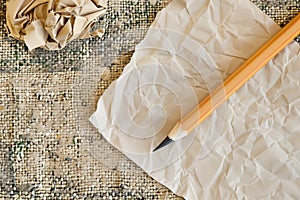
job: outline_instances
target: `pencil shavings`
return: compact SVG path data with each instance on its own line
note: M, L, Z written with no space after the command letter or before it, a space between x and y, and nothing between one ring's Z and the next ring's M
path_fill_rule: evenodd
M107 6L106 0L11 0L7 2L7 10L6 14L7 22L7 30L10 36L14 38L25 42L30 51L39 47L49 50L58 50L64 48L67 44L69 42L76 39L81 39L94 36L102 36L105 30L101 29L98 29L92 32L91 30L95 19L105 14Z

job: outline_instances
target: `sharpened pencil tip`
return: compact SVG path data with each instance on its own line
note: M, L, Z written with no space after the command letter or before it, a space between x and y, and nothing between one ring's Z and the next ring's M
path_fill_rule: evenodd
M174 141L168 137L167 137L152 151L154 152L163 147L167 145L172 142Z

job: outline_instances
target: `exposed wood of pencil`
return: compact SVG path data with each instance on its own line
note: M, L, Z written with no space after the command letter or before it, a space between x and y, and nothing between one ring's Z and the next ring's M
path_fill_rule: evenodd
M242 65L224 81L224 83L218 87L210 94L198 104L198 106L191 111L191 112L178 122L171 132L170 131L169 137L176 140L173 136L177 134L179 128L184 131L188 134L200 123L205 119L219 106L228 98L235 92L246 82L258 71L264 66L277 54L289 43L296 37L300 34L300 13L283 28L263 46L255 53Z

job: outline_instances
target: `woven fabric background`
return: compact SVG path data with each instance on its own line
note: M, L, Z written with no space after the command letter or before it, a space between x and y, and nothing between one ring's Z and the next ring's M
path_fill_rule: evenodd
M143 37L158 11L167 5L170 0L162 0L154 5L145 0L140 0L136 3L129 0L109 0L107 14L96 22L97 26L106 27L106 32L103 38L93 38L71 42L64 50L50 52L39 48L30 53L23 43L8 37L5 30L5 15L6 9L5 0L0 0L0 114L0 199L150 199L181 199L151 178L133 163L106 142L88 120L95 109L97 100L111 82L120 75L124 66L129 62L135 46ZM284 25L300 11L300 0L251 0L280 25Z

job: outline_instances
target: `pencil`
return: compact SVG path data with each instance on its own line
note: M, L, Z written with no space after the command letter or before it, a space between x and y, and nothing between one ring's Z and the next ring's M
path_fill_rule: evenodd
M219 86L211 93L205 98L188 114L177 123L168 135L153 151L155 151L167 145L172 142L180 139L190 134L194 129L198 125L204 120L219 106L260 70L264 66L287 45L296 37L300 34L300 12L298 15L292 20L255 53L243 64L233 73Z

